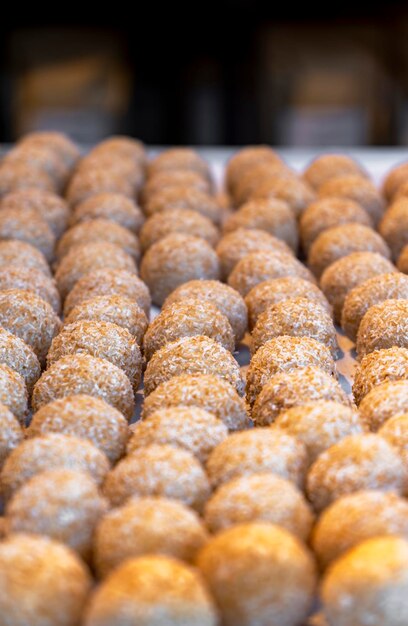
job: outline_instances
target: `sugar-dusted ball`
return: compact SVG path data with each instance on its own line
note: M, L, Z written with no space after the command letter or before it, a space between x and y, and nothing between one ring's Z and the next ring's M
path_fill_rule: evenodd
M346 176L337 177L326 182L319 188L319 197L335 197L346 198L355 201L365 209L372 219L376 226L384 214L385 206L385 202L382 196L373 183L360 175L344 175Z
M196 211L185 209L172 209L152 215L143 225L140 232L140 244L144 252L154 244L170 234L181 233L203 238L212 246L216 244L219 238L219 234L218 230L211 220Z
M196 151L190 148L182 147L178 147L165 150L156 156L148 165L148 178L162 171L183 170L198 172L202 177L206 178L210 176L210 170L209 165L203 157Z
M364 396L359 406L359 412L362 418L371 430L375 432L391 418L396 415L408 412L408 380L392 380L375 386Z
M283 176L279 171L276 174L265 177L254 189L249 199L266 199L270 200L277 199L287 203L298 219L307 206L315 199L315 195L314 191L307 182L295 176Z
M364 356L355 372L353 387L353 393L356 404L359 405L365 396L375 387L383 383L390 381L404 380L408 379L408 349L400 346L376 351Z
M140 209L133 200L123 195L114 193L102 193L92 196L75 207L70 218L70 225L73 226L80 223L96 219L106 219L116 223L136 234L140 231L144 221L143 215Z
M46 276L51 277L51 271L46 258L42 252L34 246L27 242L16 239L6 240L0 241L0 267L7 266L12 266L27 269L33 269L41 271Z
M254 146L247 146L235 152L228 161L226 167L225 174L226 184L231 192L247 170L262 163L270 167L276 164L283 164L280 156L270 146L262 145L256 145Z
M54 280L47 276L42 271L32 268L25 268L12 265L6 266L0 267L0 291L12 289L16 289L29 291L35 294L50 304L56 313L59 314L61 309L61 302L59 293Z
M180 210L184 210L193 211L206 218L217 225L220 223L222 216L221 208L215 197L207 192L187 185L179 184L178 185L170 186L157 190L148 196L145 200L143 206L144 211L147 217L151 217L157 214L161 215L169 211Z
M312 160L305 170L303 175L305 179L314 189L319 190L322 185L330 180L349 175L360 176L364 178L367 177L367 174L362 166L350 156L343 154L328 153L319 156Z
M62 235L67 226L70 211L67 204L61 197L55 194L37 189L27 189L13 192L7 195L1 200L1 209L29 209L37 211L40 216L45 220L52 231L57 238Z
M368 309L361 321L358 332L356 345L357 353L359 359L376 350L398 346L408 348L408 299L389 299L374 305Z
M1 327L0 328L0 363L5 364L23 377L30 396L35 383L41 375L41 367L37 357L30 346L17 336Z

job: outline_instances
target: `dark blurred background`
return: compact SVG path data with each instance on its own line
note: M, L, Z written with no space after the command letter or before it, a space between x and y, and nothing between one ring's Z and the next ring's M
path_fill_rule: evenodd
M90 16L80 5L59 6L58 18L43 7L10 8L11 16L1 24L0 83L0 142L10 142L29 130L51 128L66 131L80 142L91 143L110 133L124 133L139 137L149 144L236 145L260 142L289 146L368 145L408 145L408 5L396 2L334 2L325 6L281 2L265 7L265 3L244 0L228 1L200 3L183 9L174 5L133 6L133 15L122 5L95 8Z

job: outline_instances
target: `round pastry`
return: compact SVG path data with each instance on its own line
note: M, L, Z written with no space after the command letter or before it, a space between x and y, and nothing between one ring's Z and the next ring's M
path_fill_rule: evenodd
M44 219L40 216L36 210L27 208L9 208L0 210L0 240L18 240L30 244L39 250L46 258L48 262L52 261L54 256L55 236Z
M50 268L46 259L42 252L32 245L23 241L17 240L9 240L5 241L0 241L0 267L7 266L12 266L21 267L24 269L32 269L41 271L46 276L50 277L51 273Z
M11 452L22 442L24 435L22 428L17 419L5 404L0 403L0 471L3 466L5 461Z
M308 184L295 176L288 178L279 173L268 176L257 185L250 197L252 199L278 199L287 203L290 207L296 217L299 218L305 209L315 198L314 192Z
M101 164L99 167L95 166L78 170L71 179L66 192L66 201L73 207L83 202L94 195L102 193L118 193L132 198L134 193L134 186L128 177L121 174L116 170L112 170Z
M19 141L18 145L45 145L57 153L64 161L70 169L80 157L80 150L70 138L64 133L57 131L33 131L23 136Z
M307 477L307 495L315 510L320 512L340 497L348 494L367 489L374 489L387 492L392 491L401 494L406 494L407 485L404 464L397 454L395 448L379 435L365 433L349 435L319 455L317 459L311 467Z
M408 349L401 347L394 347L376 351L365 356L361 361L355 372L353 387L353 393L356 404L359 405L365 396L375 387L388 381L395 381L408 379Z
M392 252L394 260L398 258L404 246L408 244L407 227L408 229L408 198L403 197L396 200L386 211L379 225L379 232L388 244Z
M167 344L153 355L147 366L144 377L144 392L146 397L153 392L159 385L175 376L183 374L213 374L229 382L237 391L240 395L244 395L244 382L241 376L238 363L231 354L217 342L207 337L198 335L194 337L184 337L176 341Z
M294 407L317 401L334 401L349 406L349 401L346 394L336 379L314 365L287 372L281 372L274 375L263 387L253 407L252 417L257 425L262 426L272 424L282 412Z
M405 273L403 274L408 274L408 245L403 248L403 249L399 257L398 256L397 267L399 271Z
M143 143L139 140L126 136L116 135L112 135L97 144L92 151L95 154L112 154L116 156L122 155L128 157L143 167L146 163L146 152Z
M212 538L198 554L197 565L209 587L221 612L222 622L225 626L252 626L255 619L258 626L295 626L304 622L312 607L317 579L315 564L311 555L305 546L288 531L273 524L259 523L239 525L226 530Z
M289 183L297 178L296 174L281 159L274 162L266 161L255 163L246 168L231 190L231 194L234 206L239 207L250 200L268 197L267 194L269 181L271 181L272 191L276 190L276 184L274 187L274 181L278 181L283 180ZM259 195L260 190L263 194Z
M148 165L148 177L155 175L162 171L183 170L198 172L202 177L207 178L210 176L210 169L208 164L195 150L184 147L178 147L165 150L155 157Z
M363 167L355 160L349 156L344 154L328 154L317 156L308 166L303 173L304 178L314 189L319 190L324 184L330 180L346 176L358 176L366 178L367 174Z
M148 219L142 227L140 233L140 243L141 247L144 252L154 244L171 234L179 233L199 237L207 241L210 246L215 246L219 238L218 228L206 217L195 211L187 209L172 209L161 213L157 213Z
M21 162L17 163L8 162L4 159L0 167L0 198L10 193L22 190L32 189L32 188L50 192L56 192L58 187L52 178L46 171L31 167L28 163Z
M122 504L131 496L162 496L178 500L200 512L209 496L210 488L207 477L199 461L189 451L167 444L152 444L143 448L137 449L134 453L120 461L107 475L104 485L104 493L114 507Z
M0 291L15 289L30 291L49 303L58 315L61 309L61 299L54 280L47 276L41 271L34 268L26 268L13 265L9 266L5 265L0 267Z
M143 215L140 209L133 200L120 194L112 193L101 193L91 197L76 206L70 217L70 225L73 226L80 223L96 219L105 219L114 222L136 234L139 233L144 221Z
M393 416L383 424L377 433L384 438L397 449L407 470L408 470L408 413L405 413Z
M99 493L97 485L89 475L81 471L68 469L53 469L33 476L26 484L22 485L7 504L5 516L5 521L7 533L30 533L48 536L65 544L77 552L85 559L89 559L92 552L93 534L100 519L107 511L107 502Z
M186 374L173 377L162 383L144 400L142 418L144 420L160 409L175 407L198 407L211 413L223 422L229 430L240 430L248 427L249 423L245 402L230 383L216 375L201 374L191 375Z
M27 387L28 393L31 394L33 386L41 374L41 368L38 359L30 346L17 336L0 327L0 363L5 364L23 377Z
M383 215L385 208L385 204L384 199L371 181L359 175L347 175L345 176L337 177L326 182L319 188L319 196L323 198L326 197L336 197L349 199L354 201L361 205L367 212L370 216L374 224L377 225Z
M67 226L70 212L68 206L64 200L58 195L36 189L28 189L14 192L9 194L2 199L1 204L1 209L13 209L18 211L22 208L32 209L38 212L48 225L57 238L61 237Z
M368 309L363 318L359 327L356 344L357 354L359 359L371 352L385 348L390 348L395 346L408 348L408 327L407 323L408 305L408 299L389 299L374 305Z
M405 184L406 181L408 181L408 162L403 162L396 166L391 169L388 173L384 181L383 186L383 192L388 201L392 201L396 197L401 186Z
M198 172L193 170L179 169L171 169L156 172L148 178L141 190L140 197L143 205L154 195L162 190L173 187L194 189L211 195L213 189L212 181Z
M23 426L28 412L28 395L26 386L23 377L4 363L0 363L0 403L6 406L19 421Z
M40 437L52 433L58 433L72 435L89 441L106 454L112 464L123 456L128 438L128 424L123 414L99 398L80 394L75 396L67 396L49 403L40 408L33 416L29 427L26 432L27 437Z
M227 187L231 192L242 177L246 170L261 163L265 163L270 166L283 163L280 157L271 147L264 145L259 145L255 146L247 146L234 153L226 165L225 176Z
M375 432L391 418L396 415L408 412L408 380L392 380L373 387L370 392L365 395L359 406L359 412L361 417L371 430Z

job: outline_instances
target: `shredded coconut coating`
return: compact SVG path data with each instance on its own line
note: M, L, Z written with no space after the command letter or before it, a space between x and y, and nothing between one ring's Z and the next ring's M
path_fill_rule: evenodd
M248 403L252 406L263 387L276 373L284 371L291 371L300 367L314 366L318 367L332 376L336 376L336 369L334 361L329 349L314 339L307 337L295 337L284 335L280 335L265 342L252 357L246 379L246 396Z
M322 582L321 591L324 612L327 616L328 623L337 626L348 626L356 624L369 624L373 626L402 626L408 622L408 569L407 565L408 551L408 541L399 537L377 537L362 542L339 558L328 571Z
M314 365L287 372L281 372L274 375L263 387L253 407L252 418L258 426L265 426L273 423L281 413L291 408L317 401L333 401L349 406L350 404L346 394L336 379Z
M136 302L144 312L148 319L150 315L151 299L147 285L131 271L106 268L90 272L78 281L67 297L64 304L64 315L68 316L74 307L84 303L98 296L120 296L128 298Z
M118 463L109 473L106 478L103 489L105 495L114 507L122 504L131 496L162 496L178 500L200 512L209 496L210 490L208 479L199 461L189 451L167 444L152 444L143 448L138 449Z
M155 352L167 344L183 337L191 337L199 335L208 337L215 340L227 350L233 353L235 346L235 339L233 331L227 317L211 302L197 298L189 297L169 305L151 322L145 335L143 344L145 359L150 360Z
M359 327L357 338L356 346L358 358L360 359L367 354L374 351L395 346L408 348L408 300L389 299L370 307L363 317Z
M396 269L392 263L380 254L372 252L354 252L332 263L323 273L320 280L320 287L333 308L334 318L336 323L340 323L343 306L346 298L351 290L369 279L382 274L396 272Z
M392 445L397 449L404 464L407 472L408 470L408 411L406 413L395 415L385 422L379 430L378 434L383 437Z
M79 623L92 585L92 581L89 571L80 558L66 546L49 538L20 533L11 535L0 543L0 610L4 624L40 626L72 626Z
M272 474L259 474L242 476L224 484L219 488L206 504L204 515L204 521L211 532L215 533L236 525L252 522L268 522L284 528L304 542L308 540L314 521L314 516L308 503L300 490L289 481Z
M67 227L69 217L70 213L69 208L65 201L59 195L36 189L28 189L14 192L9 194L3 198L0 204L1 210L6 209L11 209L18 210L22 208L34 210L45 220L57 239L61 236Z
M355 341L361 321L368 309L374 305L389 299L408 299L408 277L401 273L392 272L373 277L354 288L348 294L345 300L342 312L341 323L343 329L346 334L351 340Z
M395 415L408 412L408 380L396 380L382 383L372 388L370 392L365 395L359 406L359 413L370 429L375 432L380 428L391 418Z
M97 485L88 474L76 470L60 469L55 469L38 474L33 477L15 493L7 505L5 519L7 533L30 533L48 536L68 546L80 554L82 558L89 560L92 552L93 534L100 519L107 512L108 503L99 493Z
M41 364L45 363L45 358L52 340L59 331L61 326L61 321L50 305L37 295L29 291L16 289L0 291L0 326L18 337L27 343L33 350L37 356Z
M408 274L408 245L406 245L402 250L397 262L397 267L399 271L405 273L403 274Z
M146 315L139 305L131 299L123 296L107 296L97 296L75 306L65 318L64 322L65 326L81 320L113 323L128 331L132 335L134 336L138 345L142 344L143 338L148 326L148 321Z
M213 223L217 225L220 223L222 214L220 206L215 197L206 192L188 185L178 184L180 185L169 186L151 193L145 201L143 207L146 216L149 217L175 210L187 210L192 211L208 219Z
M29 345L20 338L1 327L0 328L0 363L4 364L22 376L25 382L29 394L30 396L35 383L41 375L41 367L37 357Z
M50 304L56 313L59 314L61 310L61 299L55 281L41 271L34 268L26 268L13 265L0 266L0 291L12 289L26 290L32 292Z
M375 387L383 383L390 381L404 380L408 379L408 349L401 347L394 347L375 351L363 357L355 372L353 387L353 393L356 404L359 405L365 396Z
M111 154L115 157L126 157L132 160L140 166L145 167L147 157L144 144L139 140L127 136L119 135L112 135L100 142L92 149L92 153L95 155Z
M286 530L276 525L259 522L239 525L224 531L211 539L198 555L197 565L209 587L221 612L223 626L262 626L302 624L307 617L312 607L317 580L316 569L313 557L303 543Z
M28 412L28 395L26 386L23 377L4 363L0 363L0 403L6 406L20 422L23 426Z
M394 260L396 260L404 247L408 244L408 198L402 197L393 202L393 203L386 211L379 225L379 232L388 244L392 252Z
M6 501L31 478L47 470L64 469L83 471L90 474L97 484L101 485L110 467L108 459L101 451L88 441L74 436L65 434L52 433L44 436L25 440L18 447L13 450L6 460L0 475L0 486L2 494Z
M70 138L64 133L57 131L33 131L26 134L19 140L18 145L22 145L26 146L31 145L44 145L50 149L51 149L63 159L68 168L72 168L75 163L80 157L80 150Z
M280 200L271 200L259 199L257 200L252 200L244 204L224 222L223 229L223 233L227 234L239 228L263 230L283 241L292 249L296 251L298 244L298 236L296 219L292 211L287 203Z
M219 623L217 613L211 597L196 570L175 559L160 555L150 555L127 560L111 573L96 590L91 598L85 613L84 626L110 626L115 623L124 626L148 626L163 624L167 626L215 626Z
M294 176L288 178L276 173L275 175L271 175L260 181L260 184L256 187L251 195L251 199L277 199L287 203L297 218L299 218L305 209L315 198L315 194L311 187L304 181Z
M342 496L362 490L371 489L388 492L393 491L402 495L406 493L407 485L407 480L403 463L397 454L395 448L379 435L365 433L347 436L320 455L311 467L307 477L306 489L308 497L316 511L320 512L336 500Z
M211 193L213 190L212 181L198 172L192 170L178 169L164 170L158 171L149 177L140 192L140 198L143 206L156 192L173 187L195 189L204 193Z
M176 341L167 344L153 355L147 366L144 377L144 392L146 397L153 392L159 385L175 376L183 374L213 374L225 380L232 385L242 397L244 393L245 384L241 376L239 366L232 354L211 338L198 335L194 337L184 337Z
M144 256L141 265L141 277L149 288L154 303L160 306L171 292L182 284L195 279L219 279L219 262L216 253L204 239L180 233L175 233L165 237L150 247Z
M133 258L118 246L108 242L96 242L87 244L80 244L69 251L61 261L55 275L55 279L62 298L66 298L69 293L78 281L89 273L102 269L119 270L123 270L127 272L137 274L137 269Z
M40 173L46 173L51 180L55 189L60 191L66 182L67 178L69 174L69 170L60 155L55 152L50 146L42 145L15 145L5 155L3 163L25 167Z
M234 333L237 343L244 337L247 327L247 310L242 296L233 288L218 281L210 280L193 280L181 285L168 296L163 304L162 310L165 310L171 304L182 301L188 298L197 298L203 301L211 303L216 306L223 315L227 317Z
M92 196L97 194L109 192L114 193L119 193L132 198L134 190L134 186L127 176L119 173L117 169L113 170L101 164L99 167L95 166L78 170L71 179L66 192L66 201L73 207L83 202Z
M0 240L18 240L30 244L42 252L48 262L52 262L54 255L55 237L45 220L34 209L22 208L9 208L0 210Z
M194 149L183 147L177 147L164 150L152 160L148 163L147 173L149 178L152 176L164 171L183 170L196 172L205 178L210 178L210 172L209 165Z
M120 194L112 193L100 193L92 196L83 202L77 205L71 214L69 222L70 226L96 219L104 219L116 223L134 233L138 234L144 222L144 218L141 210L132 199Z
M67 434L89 441L106 455L110 462L114 463L123 456L128 438L128 424L122 413L99 398L80 394L75 396L68 396L46 404L33 415L30 425L26 432L27 438L39 437L53 433Z
M202 463L206 462L211 451L228 436L228 430L226 425L214 415L205 410L198 407L187 407L181 406L160 409L151 414L148 418L137 423L127 447L127 453L131 454L135 451L152 444L168 444L188 450Z
M401 186L408 181L408 162L404 162L392 168L388 173L384 181L383 186L383 192L388 201L392 201L396 197Z
M357 203L346 198L327 197L319 199L308 205L300 217L299 226L299 232L303 250L307 254L312 244L322 232L334 227L346 224L360 224L369 227L373 227L373 221L367 212Z
M160 554L175 558L182 561L192 562L198 551L208 541L208 534L201 520L195 512L178 501L165 498L153 497L139 498L135 497L130 499L121 507L110 511L100 522L96 530L94 548L94 563L99 577L103 578L127 559L134 558L147 554Z
M367 174L363 167L356 161L347 155L341 154L323 154L314 159L307 167L303 174L304 178L312 188L318 190L327 182L333 179L346 176L359 176L366 179Z
M37 248L30 244L23 241L15 240L8 240L6 241L0 241L0 267L9 266L23 267L25 269L30 269L30 268L41 271L46 276L51 277L51 271L45 256Z
M215 225L207 218L196 211L185 209L170 209L163 212L157 213L147 219L140 231L140 243L141 247L144 252L154 244L169 235L176 233L186 234L202 238L207 241L210 246L215 246L219 238L219 232Z
M265 192L269 189L267 187L269 180L281 179L288 182L296 178L296 174L282 160L275 160L274 162L270 161L262 161L251 165L243 170L241 176L236 182L231 190L232 199L235 207L239 207L250 200L254 199L265 198ZM258 195L258 190L263 191L263 195Z
M106 360L85 354L66 355L54 363L49 369L44 372L34 387L32 399L32 407L34 412L51 401L71 395L85 394L100 398L116 408L130 420L134 412L134 396L131 382L124 372L118 367Z
M57 187L56 183L46 171L31 167L28 163L20 162L8 162L4 159L0 166L0 198L10 193L21 190L36 189L51 192L57 192Z
M225 181L229 191L233 191L234 188L239 182L247 170L257 166L262 163L266 164L269 168L277 164L284 166L281 157L271 147L264 145L258 145L256 146L247 146L235 152L229 160L226 166L225 173Z
M226 483L239 477L262 473L272 473L291 481L302 488L307 468L307 456L306 449L303 443L295 438L277 429L267 428L257 428L241 432L230 434L228 438L218 445L212 452L209 457L206 468L209 479L213 488L217 488Z
M79 162L72 179L77 185L77 191L81 192L80 186L85 193L84 200L88 199L99 193L107 192L111 191L119 194L126 195L133 199L138 193L144 179L144 174L140 165L127 155L105 151L97 153L94 149ZM100 172L106 171L109 179L106 190L104 188L105 180L100 185ZM88 193L91 189L92 181L93 177L96 186L92 193ZM78 177L78 181L74 180ZM74 188L75 184L71 186ZM88 191L86 188L88 184Z
M284 335L295 337L305 337L313 339L327 347L335 357L338 350L336 331L331 317L321 305L306 298L290 298L272 305L259 315L257 322L251 336L251 353L253 354L269 340Z
M24 433L19 422L13 414L5 404L0 403L0 471L3 466L5 461L11 452L21 443L24 438Z
M333 262L354 252L365 252L363 251L375 252L388 259L392 258L388 246L379 234L370 227L360 224L344 224L324 230L315 240L310 248L308 256L308 266L316 277L320 278L325 269Z
M249 424L248 412L243 398L239 396L234 387L225 380L215 375L202 374L194 375L177 375L160 384L149 396L144 398L142 417L143 421L160 409L175 407L198 407L213 414L225 424L230 431L246 429Z
M361 205L367 212L376 226L384 214L385 207L385 203L384 199L373 183L373 182L359 175L347 175L345 176L337 177L326 182L319 188L319 197L335 197L346 198L354 201Z

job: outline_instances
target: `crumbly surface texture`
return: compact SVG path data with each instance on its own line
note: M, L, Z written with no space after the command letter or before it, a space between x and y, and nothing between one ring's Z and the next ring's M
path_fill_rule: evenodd
M396 380L382 383L373 387L370 392L365 395L359 406L359 412L362 418L371 430L375 432L392 417L399 414L408 412L408 380Z
M408 412L395 415L386 422L383 425L378 431L378 434L383 437L392 445L397 449L404 464L407 472L408 468Z
M209 220L215 224L219 224L221 220L221 214L220 207L215 198L207 192L187 185L180 184L162 189L156 191L149 196L144 203L143 208L147 217L151 217L157 214L161 214L171 210L188 210L196 212Z
M17 419L5 404L0 403L0 471L5 461L9 455L22 441L24 437L23 429Z
M374 305L368 309L361 321L358 332L356 346L358 358L360 359L368 353L385 348L390 348L395 346L408 348L408 300L402 299L389 299Z
M303 175L305 179L314 189L319 190L322 185L332 179L349 175L358 175L364 178L367 174L361 165L356 161L347 155L343 154L323 154L314 159L306 168Z
M16 239L6 240L0 241L0 266L13 266L22 267L26 269L35 269L40 271L46 276L51 277L51 271L46 258L42 252L34 246L29 243Z
M18 240L30 244L36 248L44 255L48 262L52 261L54 257L54 249L56 240L54 235L47 223L34 209L12 208L2 209L0 213L0 240Z
M23 377L30 396L34 385L40 376L41 372L41 367L37 357L31 347L21 339L4 328L0 327L0 363L5 364Z
M1 209L15 209L26 208L34 210L45 220L57 238L61 237L67 226L70 213L69 208L64 199L57 195L49 192L36 189L28 189L13 192L7 195L2 199L0 205Z
M59 314L61 309L61 301L59 293L54 280L48 277L40 270L33 268L27 268L15 266L8 266L0 267L0 291L15 289L24 290L32 292L50 304L56 313Z
M82 203L76 206L70 217L70 225L73 226L80 223L96 219L106 219L116 223L136 234L140 231L144 221L143 213L139 207L129 198L121 194L109 193L103 193L94 195Z
M353 387L353 393L356 404L359 405L365 396L375 387L383 383L390 381L404 380L408 379L408 349L401 347L394 347L375 351L363 357L355 372Z
M26 386L23 377L16 371L4 363L0 363L0 403L6 406L19 421L23 426L28 412L28 395Z
M347 175L345 176L339 176L324 183L319 189L319 197L335 197L346 198L354 201L361 205L367 212L370 216L374 224L377 225L383 215L385 208L385 202L382 196L372 181L359 175Z
M167 236L174 233L183 233L203 238L212 246L216 245L219 239L219 231L212 221L198 212L193 210L177 209L168 210L154 214L143 225L140 232L140 244L143 251L145 251L152 245Z
M379 231L381 235L388 244L392 252L394 260L396 260L405 246L408 244L408 237L407 233L408 225L408 198L404 197L401 197L391 204L384 215L379 225Z

